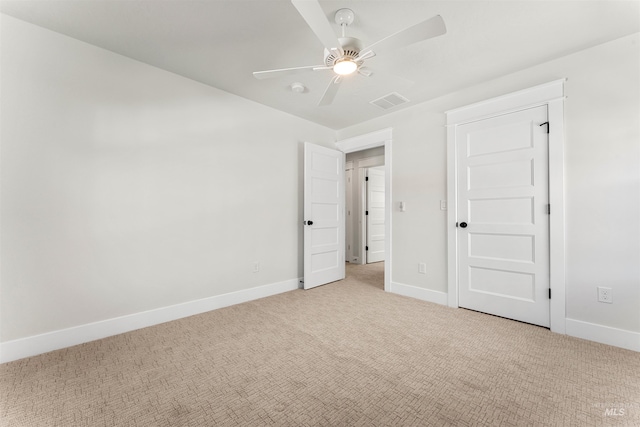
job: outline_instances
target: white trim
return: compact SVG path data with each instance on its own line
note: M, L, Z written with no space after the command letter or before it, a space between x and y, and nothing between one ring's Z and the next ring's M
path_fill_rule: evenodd
M462 124L470 123L500 116L524 110L546 105L551 102L560 101L568 98L564 96L559 98L542 102L536 102L532 104L524 105L512 109L508 109L500 112L496 114L491 114L484 116L475 117L462 123L452 124L446 124L445 127L452 127L457 125Z
M384 147L385 159L385 254L384 289L387 291L391 289L392 265L392 214L393 210L392 197L392 145L391 132L389 132L389 139L385 141Z
M381 130L343 140L336 142L336 147L345 153L350 153L378 147L384 146L385 186L385 254L384 287L384 291L390 291L391 287L392 258L392 206L392 128L386 128ZM360 261L365 258L361 256Z
M291 279L284 281L270 284L178 304L87 324L28 337L0 343L0 364L76 345L143 328L233 305L299 289L300 279Z
M458 308L458 266L457 233L456 227L457 217L457 172L456 149L456 128L452 126L447 128L447 228L447 248L448 306Z
M548 103L548 119L551 126L548 139L549 143L549 200L551 212L549 217L550 249L550 287L552 291L552 297L550 301L550 327L551 331L562 334L566 334L566 304L565 269L566 265L565 248L565 214L564 193L564 99L556 99Z
M561 79L552 82L445 112L447 116L447 188L448 206L447 221L448 293L447 302L450 307L458 307L458 289L457 230L455 226L457 219L457 195L456 132L457 126L482 119L522 110L539 105L548 105L548 120L550 124L549 143L549 198L551 206L550 225L550 284L552 295L550 302L550 323L552 332L566 334L565 242L564 169L564 83L567 79Z
M640 332L630 331L572 319L566 319L566 334L571 336L601 343L640 352Z
M392 128L386 128L381 130L376 131L339 141L335 143L338 149L346 153L361 151L382 146L384 145L380 142L392 140Z
M496 116L526 109L564 99L563 88L564 82L568 79L564 78L558 80L483 101L446 111L445 112L447 119L447 126L458 125Z
M394 282L392 282L390 292L393 293L409 297L442 305L447 305L447 293L438 291L431 290L410 285Z

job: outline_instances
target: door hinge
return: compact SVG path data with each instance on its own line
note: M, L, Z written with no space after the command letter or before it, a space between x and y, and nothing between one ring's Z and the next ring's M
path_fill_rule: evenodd
M369 177L365 177L365 181L368 181L369 179Z
M551 299L551 287L550 289L549 287L548 292L549 299Z
M551 213L550 204L548 204L547 207L547 213L549 214Z
M365 250L368 251L368 246L365 246Z
M539 126L543 126L546 125L547 127L547 134L549 134L550 130L550 125L548 121L546 122L545 122L539 125Z
M368 215L368 211L365 211L365 215Z

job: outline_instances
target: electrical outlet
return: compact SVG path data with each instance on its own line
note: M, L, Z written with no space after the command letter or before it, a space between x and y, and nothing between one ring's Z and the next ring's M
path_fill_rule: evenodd
M599 287L597 288L598 292L598 300L599 302L608 303L612 304L612 290L611 288L603 287Z
M256 273L260 271L260 263L258 262L254 262L253 267L253 272Z
M447 200L440 200L440 210L446 211L447 209Z
M420 274L426 274L426 264L424 263L419 263L419 268L418 270Z

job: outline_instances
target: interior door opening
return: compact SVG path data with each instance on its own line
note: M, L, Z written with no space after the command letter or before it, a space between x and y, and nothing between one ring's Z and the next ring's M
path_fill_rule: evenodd
M369 280L373 286L384 288L385 232L385 183L384 146L371 149L363 150L347 154L345 166L345 193L346 197L345 218L346 239L345 243L346 263L346 276L361 274Z
M366 268L376 266L380 271L384 291L391 291L392 259L392 236L391 221L393 212L392 205L392 128L386 128L377 131L338 141L336 147L346 154L345 161L346 177L351 173L352 181L351 207L346 209L346 221L349 221L347 234L349 243L345 243L346 249L345 254L350 252L350 259L346 259L345 266L349 276L349 268ZM358 203L362 203L362 199L358 198L357 189L358 179L364 180L364 169L378 166L383 166L385 175L384 182L385 191L384 196L384 244L385 258L384 262L369 264L363 264L363 258L358 247L363 235L361 224L357 222ZM347 190L345 194L347 202L350 198Z
M567 334L566 313L566 285L565 280L566 264L564 172L564 140L565 130L564 121L565 79L563 78L477 103L446 111L447 137L447 194L449 207L447 217L447 255L448 263L447 302L449 307L461 307L459 287L460 275L458 254L460 249L459 230L455 223L468 222L467 233L481 233L477 219L470 221L458 217L460 209L458 205L457 135L460 127L481 120L539 106L547 106L547 114L541 122L532 127L546 131L548 155L546 162L548 183L548 205L541 210L535 204L537 217L545 216L548 221L548 249L548 270L545 274L548 278L548 288L545 296L549 306L548 320L552 332ZM472 277L471 289L478 289L484 282L477 282L474 286ZM476 250L470 254L479 259L480 252ZM491 246L484 245L485 258ZM524 259L522 252L512 252ZM476 176L478 170L482 173L482 167L476 167ZM523 239L512 238L514 242ZM550 125L542 126L547 121ZM482 269L476 268L476 273ZM533 300L530 296L525 299ZM483 236L479 234L481 241Z

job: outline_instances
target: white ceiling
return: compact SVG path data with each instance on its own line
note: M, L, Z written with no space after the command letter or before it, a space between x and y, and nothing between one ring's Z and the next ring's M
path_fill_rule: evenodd
M204 1L184 0L166 1L92 0L58 1L2 0L0 10L4 13L112 51L335 129L342 128L611 40L640 31L640 2L636 0L564 1L488 1L366 0L320 1L321 5L337 34L341 30L332 18L336 10L347 7L355 11L355 21L347 30L347 35L359 38L367 45L404 28L438 14L442 16L448 28L445 35L409 46L386 56L379 55L365 64L375 72L370 79L356 74L344 80L332 106L316 107L331 77L331 71L321 71L259 81L252 76L253 71L321 64L323 60L323 47L289 0L212 0ZM410 103L384 111L368 102L394 91L409 99ZM300 95L290 90L290 83L302 82L308 89Z

